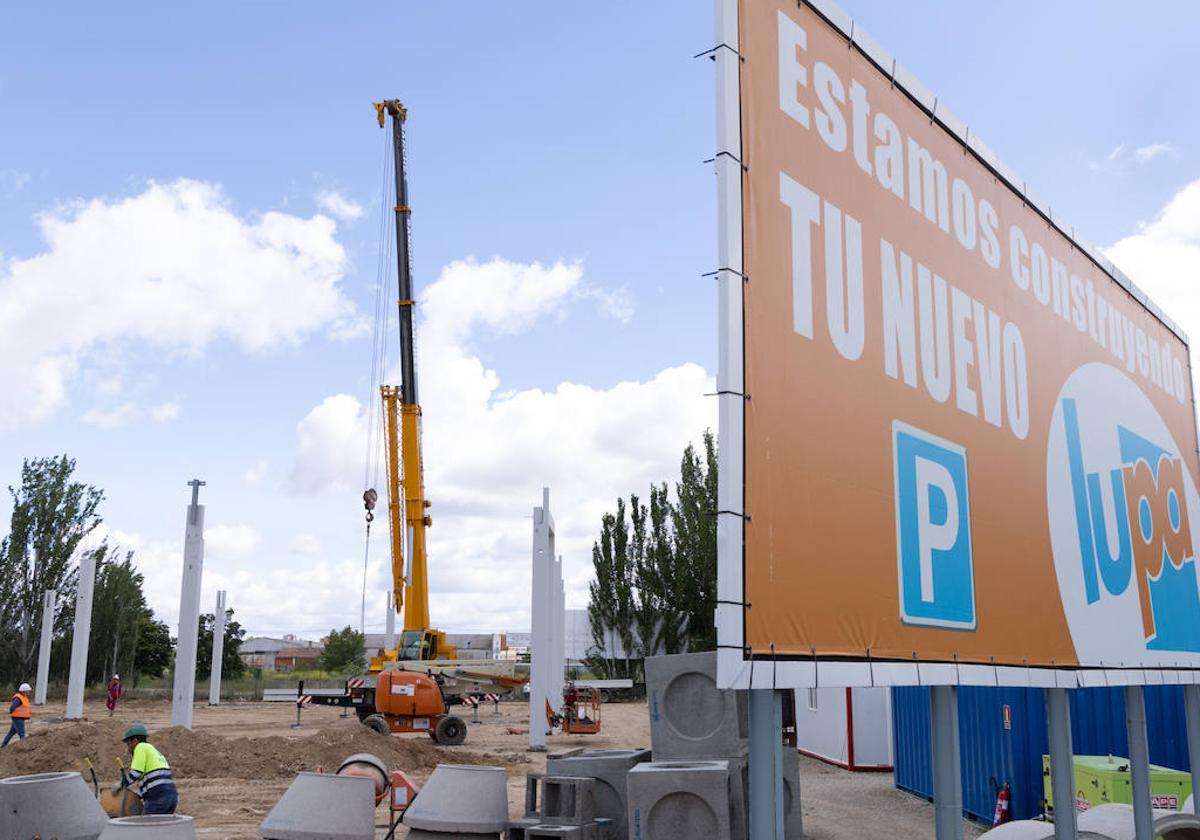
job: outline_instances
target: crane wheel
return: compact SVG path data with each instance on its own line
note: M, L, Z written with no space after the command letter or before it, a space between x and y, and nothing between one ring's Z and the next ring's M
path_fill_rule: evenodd
M445 716L438 722L435 732L434 742L443 745L461 745L465 740L467 732L466 724L462 719L455 716Z
M381 735L390 735L390 727L386 719L382 715L372 714L363 719L362 723L375 732Z

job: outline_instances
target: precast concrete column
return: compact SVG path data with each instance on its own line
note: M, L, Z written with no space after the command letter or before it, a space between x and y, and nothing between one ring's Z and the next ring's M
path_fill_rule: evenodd
M188 483L192 489L192 499L187 511L178 633L176 651L171 724L175 726L192 727L201 585L203 565L204 544L203 533L205 507L198 504L198 492L205 482L194 480Z
M1055 840L1075 840L1077 832L1077 815L1075 805L1075 782L1070 720L1070 710L1068 690L1064 688L1053 688L1045 690L1053 796Z
M218 591L214 616L209 702L210 705L219 705L223 662L223 642L226 619L226 591Z
M39 641L39 652L35 686L34 705L45 705L46 698L51 648L55 621L56 591L52 589L44 591L42 616L41 635Z
M936 840L962 840L962 796L956 686L932 686L931 691L931 735L935 828Z
M1196 685L1184 686L1185 711L1190 764L1191 768L1192 788L1193 792L1200 793L1200 686ZM1200 815L1200 795L1193 795L1193 808L1196 814Z
M96 559L93 551L85 551L81 556L73 634L66 711L66 720L78 720L83 718L83 707L86 678L91 619L96 571Z
M782 723L782 695L780 691L768 688L748 690L750 787L749 820L750 840L785 840Z
M545 750L547 690L551 665L554 612L552 577L555 563L551 545L553 521L549 508L549 488L543 488L542 506L533 508L531 622L529 700L529 749L537 751Z
M1130 764L1130 771L1136 840L1154 840L1147 729L1143 686L1130 685L1124 688Z
M397 644L395 636L395 606L394 593L389 590L387 594L386 619L385 634L385 650L391 650L395 648Z

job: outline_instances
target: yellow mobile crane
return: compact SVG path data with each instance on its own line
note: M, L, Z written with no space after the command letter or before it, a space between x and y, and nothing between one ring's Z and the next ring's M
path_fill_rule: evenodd
M394 99L374 104L380 128L385 127L387 117L391 119L395 170L395 214L401 372L401 386L380 386L384 418L383 431L387 477L388 511L394 602L398 616L403 611L404 621L398 647L372 659L370 672L379 673L387 663L408 660L457 660L456 649L447 644L444 632L430 627L426 542L426 530L433 523L427 511L431 504L424 496L421 444L421 409L418 402L413 329L413 296L409 231L410 213L405 172L404 129L407 111L400 101ZM374 492L369 490L364 496L369 511L374 505ZM405 542L408 548L408 569L405 568Z

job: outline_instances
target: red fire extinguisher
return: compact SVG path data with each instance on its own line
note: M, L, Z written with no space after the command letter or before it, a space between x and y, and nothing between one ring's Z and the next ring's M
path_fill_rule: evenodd
M1009 783L1005 782L997 791L997 801L992 826L995 827L1008 822L1010 817L1010 805L1011 795Z

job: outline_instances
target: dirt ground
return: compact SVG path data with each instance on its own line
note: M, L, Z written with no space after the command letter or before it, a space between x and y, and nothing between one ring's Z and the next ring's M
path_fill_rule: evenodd
M179 811L194 816L198 835L213 840L255 840L259 824L300 770L334 770L345 756L359 751L376 754L394 769L402 769L420 785L439 763L489 764L507 769L510 815L517 817L523 808L525 773L544 771L546 753L527 752L527 735L507 732L526 725L527 706L515 702L479 708L477 724L465 713L470 728L465 745L441 748L424 736L379 736L332 708L311 707L302 713L302 725L295 729L296 707L287 703L228 703L219 707L195 706L193 731L171 728L169 701L123 701L112 720L100 702L86 704L84 722L65 723L62 703L36 708L27 739L0 751L0 776L82 769L85 756L95 765L102 784L111 785L117 778L117 759L128 758L119 739L128 723L143 722L174 767L181 798ZM886 835L890 840L919 840L932 836L932 805L893 788L891 774L851 773L801 756L801 784L805 830L815 840L849 840ZM605 705L602 734L591 736L550 736L549 752L573 748L629 748L650 746L648 714L644 702ZM377 810L377 838L387 835L387 808ZM978 837L982 830L968 822L965 836Z

